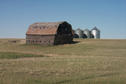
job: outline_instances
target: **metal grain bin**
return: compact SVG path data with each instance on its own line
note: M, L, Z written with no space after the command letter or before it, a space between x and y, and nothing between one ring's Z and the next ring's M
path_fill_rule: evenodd
M100 39L100 30L96 27L94 27L91 31L91 38L98 39Z
M84 36L84 38L90 38L90 30L89 29L85 29L83 32Z
M83 38L83 30L82 30L78 28L79 29L75 30L75 34L78 35L78 38Z

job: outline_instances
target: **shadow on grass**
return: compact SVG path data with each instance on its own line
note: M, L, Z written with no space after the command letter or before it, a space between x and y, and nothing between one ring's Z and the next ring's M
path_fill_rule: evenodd
M80 42L81 41L73 41L69 44L76 44Z
M0 52L0 59L15 59L19 58L32 57L49 57L47 56L41 55L29 54L22 53L10 52Z

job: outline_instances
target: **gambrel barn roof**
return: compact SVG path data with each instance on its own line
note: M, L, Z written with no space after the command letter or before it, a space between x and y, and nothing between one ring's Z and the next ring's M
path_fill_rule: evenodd
M62 24L67 23L68 24L66 21L61 21L63 22L45 22L35 23L30 25L27 32L26 31L26 35L55 35L57 32L59 25ZM70 25L71 24L69 24L69 25Z

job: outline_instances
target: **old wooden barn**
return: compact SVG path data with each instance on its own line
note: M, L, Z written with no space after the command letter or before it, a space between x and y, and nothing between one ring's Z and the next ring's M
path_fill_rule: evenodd
M71 43L73 39L72 28L72 27L68 22L64 21L62 22L55 22L39 23L35 23L30 25L26 33L26 44L35 44L50 45L55 45L60 44Z

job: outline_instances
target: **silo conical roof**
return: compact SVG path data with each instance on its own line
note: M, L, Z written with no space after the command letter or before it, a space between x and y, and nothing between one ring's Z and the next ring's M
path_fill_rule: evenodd
M93 30L100 31L96 26L92 29L91 28L91 32Z

